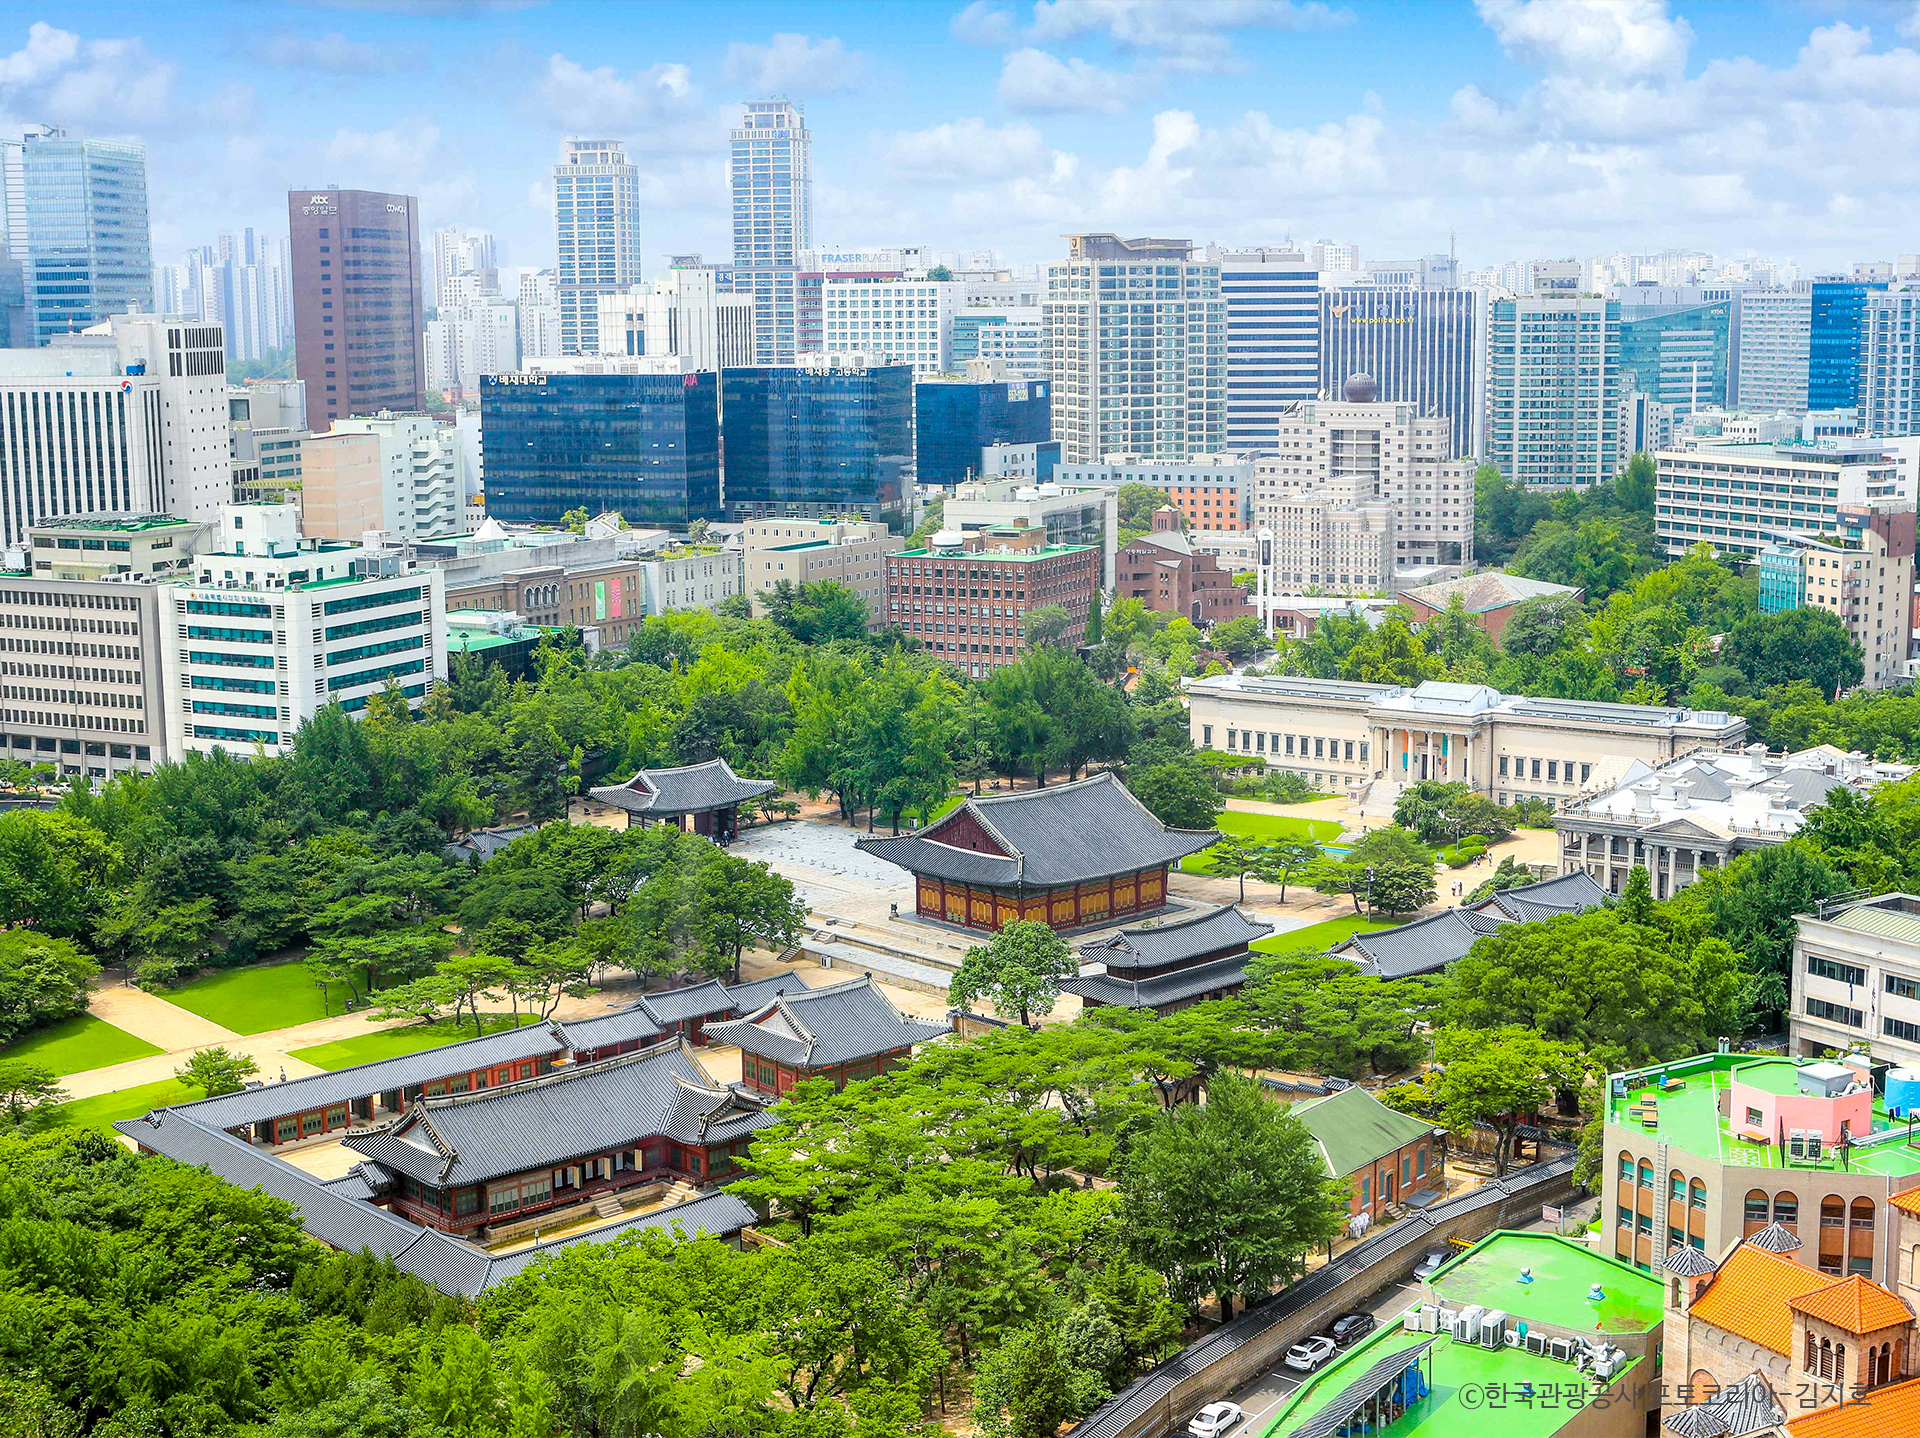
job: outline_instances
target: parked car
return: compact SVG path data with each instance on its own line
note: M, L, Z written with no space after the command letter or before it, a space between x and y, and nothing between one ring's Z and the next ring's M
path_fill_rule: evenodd
M1336 1345L1342 1349L1349 1347L1373 1331L1377 1325L1373 1315L1365 1312L1356 1312L1343 1315L1334 1320L1329 1331Z
M1325 1335L1313 1335L1294 1345L1283 1359L1284 1366L1305 1373L1310 1373L1334 1356L1339 1349L1333 1339Z
M1244 1417L1243 1410L1233 1403L1221 1401L1205 1405L1190 1422L1187 1432L1194 1438L1217 1438L1239 1424Z
M1434 1272L1448 1261L1451 1255L1448 1250L1440 1248L1427 1250L1413 1272L1413 1279L1423 1281L1431 1277Z

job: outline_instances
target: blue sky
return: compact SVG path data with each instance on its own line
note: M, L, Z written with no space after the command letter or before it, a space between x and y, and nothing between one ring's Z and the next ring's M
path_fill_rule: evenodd
M804 100L815 139L817 242L995 249L1017 262L1057 256L1062 231L1100 228L1245 243L1338 238L1384 259L1444 248L1452 231L1466 262L1684 247L1791 257L1821 268L1920 248L1920 5L1531 0L1392 5L1285 0L978 0L973 3L397 3L5 5L0 42L0 126L39 120L149 144L156 253L163 260L240 224L284 231L286 189L331 184L418 193L426 225L461 222L495 230L514 266L551 262L546 179L564 133L621 138L644 173L647 264L670 252L727 253L724 142L738 100L776 91Z

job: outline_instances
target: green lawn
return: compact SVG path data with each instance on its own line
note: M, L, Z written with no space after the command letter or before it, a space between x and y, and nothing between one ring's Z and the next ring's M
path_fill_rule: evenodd
M1349 914L1343 917L1325 921L1302 928L1272 935L1253 942L1251 948L1257 951L1286 952L1306 948L1322 951L1356 933L1377 931L1396 926L1386 921L1370 920Z
M253 966L221 972L164 992L160 997L239 1034L254 1034L312 1021L343 1011L344 989L334 985L324 1006L321 991L300 963Z
M290 1056L329 1071L427 1050L475 1037L470 1020L456 1028L443 1022L432 1025L408 1025L371 1031L364 1035L290 1051ZM487 1033L512 1028L512 1015L491 1015L486 1017ZM524 1014L519 1018L522 1026L538 1021L537 1016Z
M113 1121L143 1117L150 1109L201 1099L205 1094L200 1088L190 1088L174 1079L166 1079L155 1083L72 1101L54 1110L55 1121L102 1130L111 1134Z
M0 1059L25 1061L45 1067L57 1075L65 1075L161 1053L161 1049L89 1014L82 1014L37 1031L0 1050Z
M1226 809L1218 815L1213 826L1225 834L1231 834L1256 843L1269 843L1284 839L1305 839L1322 844L1339 837L1343 827L1336 821ZM1183 859L1179 867L1187 873L1212 873L1212 857L1210 849Z

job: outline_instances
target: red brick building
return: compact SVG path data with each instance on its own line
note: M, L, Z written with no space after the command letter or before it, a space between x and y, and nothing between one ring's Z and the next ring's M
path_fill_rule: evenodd
M886 624L911 634L973 678L1018 661L1026 649L1026 617L1033 610L1056 605L1066 611L1069 621L1061 642L1070 647L1083 643L1092 606L1098 601L1102 563L1097 546L1048 546L1044 527L994 528L964 534L942 531L924 548L888 556Z
M1167 829L1110 773L1075 782L987 798L974 797L918 834L860 839L855 846L912 872L916 881L916 913L923 918L993 933L1022 918L1045 923L1057 930L1097 927L1162 909L1167 901L1167 869L1174 862L1219 840L1219 832Z
M1439 1145L1432 1124L1386 1107L1363 1088L1350 1087L1320 1098L1295 1103L1289 1111L1305 1123L1317 1142L1328 1176L1345 1180L1349 1190L1349 1214L1365 1213L1377 1221L1389 1206L1406 1203L1409 1195L1425 1192L1437 1197L1444 1194Z
M1199 626L1256 614L1249 590L1235 584L1214 555L1195 551L1179 527L1179 515L1165 505L1154 513L1154 531L1134 539L1116 556L1115 598L1138 598L1150 609L1182 616Z

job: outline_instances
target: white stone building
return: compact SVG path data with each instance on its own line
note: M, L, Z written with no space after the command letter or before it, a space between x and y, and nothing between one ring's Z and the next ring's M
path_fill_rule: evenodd
M1101 551L1101 588L1113 588L1115 555L1118 548L1118 506L1116 489L1106 486L983 480L958 485L942 507L942 529L964 534L1004 527L1046 529L1048 546L1097 545Z
M599 297L599 341L601 354L621 356L675 357L685 360L690 370L713 370L754 364L754 301L749 295L720 292L713 268L699 266L673 269L646 285Z
M334 420L332 434L371 434L380 440L383 528L400 539L428 539L458 534L464 527L465 496L458 473L457 442L452 426L442 425L426 414L383 411L377 415Z
M1892 892L1861 901L1831 903L1798 918L1792 962L1790 1020L1791 1052L1814 1057L1831 1049L1844 1053L1859 1048L1899 1068L1920 1069L1920 897Z
M953 327L956 310L964 301L965 284L955 281L932 281L923 277L888 279L828 274L822 292L824 348L828 351L863 350L876 357L874 363L913 364L917 378L943 373L953 368Z
M745 592L751 597L770 590L783 581L793 584L824 582L838 583L857 593L867 606L869 632L878 632L885 624L885 556L897 543L885 524L845 518L813 519L749 519L741 525Z
M1655 528L1668 553L1678 555L1702 540L1721 553L1752 557L1782 532L1810 538L1835 528L1840 508L1896 499L1912 509L1914 494L1904 486L1901 468L1873 439L1838 438L1770 444L1699 444L1694 450L1656 452Z

